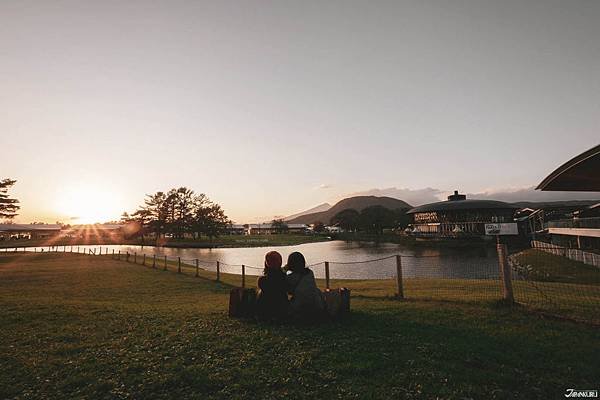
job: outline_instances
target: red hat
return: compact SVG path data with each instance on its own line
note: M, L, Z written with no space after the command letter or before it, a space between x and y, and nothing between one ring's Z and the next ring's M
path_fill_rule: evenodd
M268 268L280 268L282 264L282 258L281 254L276 251L269 251L265 256L265 267Z

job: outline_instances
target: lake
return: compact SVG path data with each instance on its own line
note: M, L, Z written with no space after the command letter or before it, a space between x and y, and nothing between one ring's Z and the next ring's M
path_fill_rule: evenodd
M281 253L285 262L290 253L296 251L303 253L308 264L318 278L325 278L324 261L330 261L330 278L355 279L380 279L391 278L396 275L396 253L401 255L402 268L404 277L464 278L469 279L485 279L498 278L498 266L496 250L492 247L452 248L445 247L435 248L415 248L397 244L381 244L358 242L331 241L289 246L242 248L220 248L208 249L190 248L184 249L147 246L113 245L102 245L102 253L108 252L137 253L139 258L143 254L150 258L154 255L168 256L169 260L175 260L180 256L184 263L193 265L196 258L203 269L216 270L216 260L221 262L221 271L240 274L242 264L248 266L245 272L249 275L261 275L264 261L264 256L268 251L275 250ZM80 251L97 250L100 246L73 246L75 250L79 247ZM46 246L43 251L49 251Z

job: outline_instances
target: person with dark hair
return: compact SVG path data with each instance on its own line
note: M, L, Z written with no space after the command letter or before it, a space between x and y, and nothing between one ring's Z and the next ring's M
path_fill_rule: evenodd
M317 287L313 271L306 267L306 262L304 256L298 252L294 252L289 255L287 264L284 269L292 272L287 275L288 292L291 294L290 307L291 315L295 318L302 320L316 320L323 316L325 307L321 291Z
M285 272L281 269L282 261L282 256L276 250L266 253L265 258L263 276L259 277L257 285L259 289L256 306L257 317L262 320L278 320L286 317L288 310L288 305L287 286Z

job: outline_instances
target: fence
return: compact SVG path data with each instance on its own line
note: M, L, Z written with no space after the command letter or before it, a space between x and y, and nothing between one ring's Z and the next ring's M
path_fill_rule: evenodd
M600 324L600 269L565 257L563 249L550 245L546 247L532 243L533 248L509 256L505 245L498 245L496 257L465 259L448 257L442 258L438 255L394 255L366 261L346 262L323 261L308 266L318 278L318 284L323 289L343 286L352 289L352 296L371 297L390 297L420 300L474 302L503 300L524 305L531 309L549 314ZM175 271L215 280L227 284L244 287L256 285L256 275L261 275L263 268L245 264L230 264L219 261L154 254L122 252L100 247L86 249L73 246L54 247L33 251L70 252L95 256L102 255L156 269ZM5 249L4 251L21 251L21 249Z
M555 315L600 324L600 269L596 267L568 257L569 252L565 253L564 248L547 244L543 245L538 242L532 248L511 255L509 259L513 274L512 282L515 301L536 310Z
M549 221L545 224L544 228L590 228L595 229L600 228L600 217L588 217L586 218L577 218L562 220L553 221Z
M309 265L317 277L319 286L324 289L334 287L345 286L351 289L354 296L374 297L381 296L414 299L477 301L499 299L502 294L497 258L484 260L475 258L470 261L448 257L441 261L438 255L426 256L391 255L381 258L356 262L321 262ZM153 268L188 273L238 286L255 286L256 276L262 274L263 268L246 264L229 264L225 262L165 255L115 251L106 247L83 248L67 246L52 246L32 250L39 251L84 253L91 255L109 255L116 259Z
M547 253L565 257L571 260L577 261L585 264L594 266L600 268L600 254L593 253L580 250L576 249L567 248L553 244L539 241L532 241L531 244L532 248L538 249Z

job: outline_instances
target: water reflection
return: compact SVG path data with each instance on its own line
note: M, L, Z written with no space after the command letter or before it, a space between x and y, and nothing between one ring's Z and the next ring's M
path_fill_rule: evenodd
M245 248L226 248L206 249L188 248L184 249L147 246L111 245L102 246L104 252L136 253L140 256L165 255L172 259L180 256L185 264L193 264L193 259L199 259L201 268L216 270L216 261L221 261L222 272L241 273L241 264L253 267L246 270L248 275L258 275L262 273L262 267L265 253L271 250L279 250L285 261L290 253L296 251L302 252L318 278L324 278L324 261L330 261L331 278L364 279L394 278L396 271L396 257L364 263L357 263L401 254L404 277L426 277L479 279L494 278L498 277L497 256L494 248L479 247L467 248L426 248L422 247L416 248L408 247L398 244L382 244L335 241L290 246ZM101 246L74 246L74 252L78 247L81 252L86 252L90 249L97 249Z

